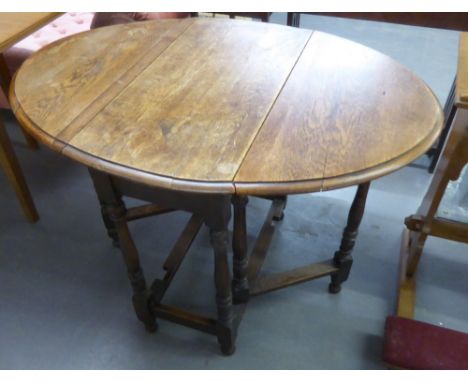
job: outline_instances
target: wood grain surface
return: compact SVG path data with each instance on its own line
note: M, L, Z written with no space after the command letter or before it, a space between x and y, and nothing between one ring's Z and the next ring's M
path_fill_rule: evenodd
M194 192L271 194L307 192L361 183L402 167L426 151L436 138L442 125L442 112L437 100L428 87L406 68L382 54L360 45L328 34L264 23L218 19L186 19L139 23L108 27L79 35L45 49L28 60L15 77L10 99L18 118L29 131L49 146L91 167L151 185Z
M15 43L33 32L62 14L59 12L0 12L0 53Z
M456 98L455 102L458 107L468 108L468 33L460 33L459 48L458 65L456 81Z
M68 143L72 146L106 160L172 178L220 182L232 180L256 134L308 39L312 32L272 26L264 23L200 20L176 41L78 134ZM115 141L115 135L131 138Z
M364 171L399 158L417 146L427 137L428 133L438 131L443 117L438 102L428 87L406 68L382 54L355 43L325 33L315 32L263 126L255 143L246 157L235 180L238 189L242 187L241 183L317 181L317 188L331 188L333 179Z

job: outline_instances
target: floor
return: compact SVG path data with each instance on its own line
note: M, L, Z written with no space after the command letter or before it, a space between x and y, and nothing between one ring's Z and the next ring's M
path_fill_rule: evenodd
M431 177L419 166L407 167L373 183L355 251L355 261L350 278L339 295L329 295L327 290L328 279L320 279L257 298L250 303L240 328L236 353L230 357L221 356L213 337L162 321L157 334L148 334L134 316L130 299L130 290L119 251L112 247L101 222L97 200L85 168L43 147L37 153L26 149L12 114L3 114L42 219L35 225L26 224L4 175L0 175L0 302L0 369L380 369L385 367L381 360L384 318L395 311L399 242L405 216L415 212ZM322 30L349 38L375 48L402 62L419 74L433 89L443 104L455 72L458 34L454 32L345 20L315 16L303 16L301 27ZM290 197L284 220L274 239L265 272L288 268L314 259L329 258L337 248L354 187L331 192ZM418 293L416 318L462 331L468 331L468 311L467 294L468 246L438 239L429 239L418 275ZM202 230L169 292L167 302L209 314L213 313L212 257L207 232ZM170 248L187 217L183 212L133 223L131 228L140 251L148 279L160 274L163 256ZM258 231L268 206L265 201L251 198L248 211L248 230L250 243ZM285 23L286 14L273 14L272 22ZM427 165L427 159L420 158L418 165Z

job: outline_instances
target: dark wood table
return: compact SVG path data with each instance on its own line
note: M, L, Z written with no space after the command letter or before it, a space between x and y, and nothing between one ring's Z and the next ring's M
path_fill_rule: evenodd
M40 51L27 61L18 73L10 97L16 115L28 131L51 148L89 167L102 208L104 221L109 234L122 250L133 290L133 302L136 313L148 330L156 330L156 317L169 320L216 335L224 354L232 354L238 325L250 297L318 277L331 276L330 292L337 293L349 274L352 262L351 254L363 213L370 181L400 168L425 152L439 135L443 119L440 105L427 85L406 68L384 55L358 44L324 33L263 23L217 19L186 19L137 23L103 28L67 38ZM273 275L258 277L277 220L282 219L287 195L323 191L352 185L359 185L339 249L330 260ZM163 296L203 222L208 226L214 252L217 318L204 317L162 303ZM177 209L194 214L164 264L165 275L147 287L127 222L134 219L168 212ZM247 256L245 209L248 195L272 199L272 205L251 255ZM228 259L229 247L228 224L231 216L231 201L234 212L232 278ZM127 209L121 199L125 194L151 203L143 206Z

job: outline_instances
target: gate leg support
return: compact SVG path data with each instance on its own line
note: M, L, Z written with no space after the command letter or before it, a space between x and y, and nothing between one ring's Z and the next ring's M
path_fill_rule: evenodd
M228 261L228 247L229 237L227 229L220 231L216 231L211 229L210 232L211 243L214 250L215 262L215 277L216 295L217 317L217 337L223 354L230 355L234 353L235 349L234 340L232 298L231 294L230 275Z
M121 249L127 269L129 279L132 287L133 293L132 300L134 309L139 320L144 324L147 331L154 332L157 330L157 323L155 318L149 308L150 298L150 294L147 288L143 272L140 266L138 252L132 238L125 218L126 214L126 210L123 202L113 204L107 204L107 213L116 228Z
M250 293L247 277L248 258L247 257L247 243L246 220L246 205L249 199L245 196L236 196L231 199L234 207L234 221L233 244L233 275L232 286L233 300L234 304L239 304L248 302Z

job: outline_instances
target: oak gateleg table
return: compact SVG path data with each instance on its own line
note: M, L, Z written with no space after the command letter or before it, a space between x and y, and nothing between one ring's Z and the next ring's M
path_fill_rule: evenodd
M193 19L154 21L107 27L76 35L50 45L27 60L15 77L10 97L18 121L39 141L88 167L102 207L103 219L109 235L122 251L133 291L133 303L136 314L150 332L157 329L156 318L165 319L216 335L223 354L232 354L239 323L248 301L253 296L322 276L331 276L330 292L337 293L348 276L352 265L351 254L363 214L370 181L400 168L427 151L439 134L443 120L441 108L431 90L413 73L388 57L361 45L324 33L256 22L197 18ZM330 260L287 271L281 274L258 277L277 220L282 219L287 195L324 191L358 184L339 249ZM217 318L207 318L161 303L166 291L203 223L208 226L214 254ZM174 210L189 211L192 216L164 264L165 275L148 286L139 262L138 253L127 224L134 219L166 213ZM248 257L245 210L249 196L268 198L273 203L252 252ZM232 276L230 271L228 226L232 205L234 218ZM121 196L130 196L149 203L142 206L127 209Z

